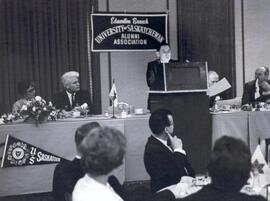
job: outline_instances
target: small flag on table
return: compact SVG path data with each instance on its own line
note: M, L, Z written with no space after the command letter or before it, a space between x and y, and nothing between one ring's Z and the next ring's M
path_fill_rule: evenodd
M118 102L118 98L116 88L115 82L113 79L113 83L110 91L109 96L112 101L115 107L116 105L117 107Z
M265 159L261 150L260 146L258 145L255 150L253 154L251 159L252 167L252 172L255 177L257 177L259 185L258 188L262 188L267 185L270 184L270 169Z
M13 167L35 165L47 164L58 163L60 162L62 158L48 152L28 143L14 137L10 135L7 135L1 164L1 168L9 167Z

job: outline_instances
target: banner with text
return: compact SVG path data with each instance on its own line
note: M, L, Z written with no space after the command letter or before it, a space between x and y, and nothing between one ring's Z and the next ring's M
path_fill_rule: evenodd
M162 43L167 42L167 14L122 14L108 13L102 14L91 14L91 21L92 33L91 48L93 52L112 51L136 51L155 50Z
M7 135L1 164L1 168L8 167L22 166L37 165L44 164L59 163L61 159L61 158L30 144L23 141L12 136L8 135Z

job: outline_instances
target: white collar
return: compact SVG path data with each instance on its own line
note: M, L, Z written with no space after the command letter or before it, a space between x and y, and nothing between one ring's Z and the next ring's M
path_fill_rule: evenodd
M168 149L172 151L172 150L167 144L167 140L162 139L157 137L153 134L152 135L153 137L159 141L168 148Z
M71 93L66 90L64 91L68 94L67 95L71 97L73 95L71 94L76 94L76 92L72 93Z
M94 179L86 173L84 177L84 178L88 185L96 186L97 188L96 190L100 189L104 189L105 190L106 188L106 192L112 193L112 197L113 196L119 201L123 201L121 197L115 192L111 185L110 185L107 181L105 185L102 183L101 183ZM102 193L102 190L101 191Z

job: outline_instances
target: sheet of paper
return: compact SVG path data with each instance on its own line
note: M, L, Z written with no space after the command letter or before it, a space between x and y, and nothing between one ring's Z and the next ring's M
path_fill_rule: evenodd
M227 80L226 78L222 78L221 80L215 83L208 88L207 95L211 97L216 95L230 88L231 86Z

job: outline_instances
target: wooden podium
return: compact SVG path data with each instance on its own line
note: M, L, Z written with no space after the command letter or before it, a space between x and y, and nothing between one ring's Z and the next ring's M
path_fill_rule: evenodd
M209 98L206 94L207 88L207 63L203 62L197 62L193 63L173 63L171 67L169 63L164 66L164 75L165 91L149 91L151 94L151 98L150 102L152 111L163 108L170 110L173 114L175 126L175 134L182 139L184 148L191 161L193 167L197 173L206 173L207 169L207 165L211 150L211 126L209 110ZM196 72L198 76L197 78L192 77ZM179 82L177 85L177 79L182 78ZM182 73L178 76L177 72Z

